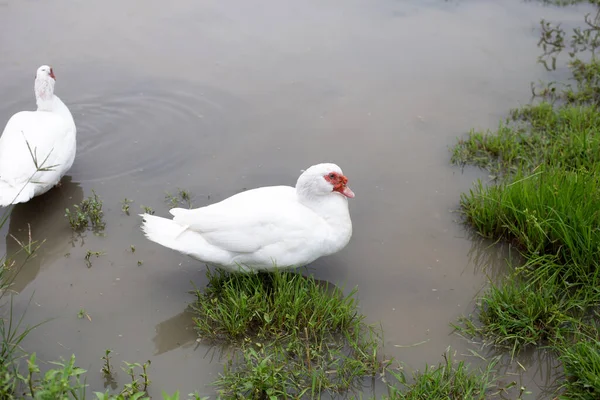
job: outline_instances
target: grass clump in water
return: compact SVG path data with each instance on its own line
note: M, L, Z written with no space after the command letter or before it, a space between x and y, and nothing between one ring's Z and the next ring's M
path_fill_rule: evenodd
M471 335L481 335L493 344L509 347L513 355L528 345L546 345L552 347L563 362L570 360L569 355L580 354L573 346L573 338L584 332L591 332L597 337L599 333L595 327L600 297L600 163L593 163L577 168L568 168L563 165L543 166L529 173L521 172L505 178L499 185L485 187L481 182L472 190L461 197L461 204L466 220L484 237L508 241L518 248L527 262L514 269L514 273L500 285L493 284L480 298L477 305L478 321L464 318L460 330ZM592 373L600 383L600 369L571 368L572 374L586 373L578 379L589 380ZM572 387L568 379L562 387L568 393L580 393L580 387ZM588 162L582 153L580 159L584 164Z
M172 208L180 206L184 206L191 209L193 206L193 197L190 192L184 189L178 188L177 195L174 195L169 192L165 192L165 200L170 207Z
M565 381L562 386L566 398L576 400L588 400L600 398L600 341L598 337L591 337L583 335L578 335L572 342L565 345L559 357L563 365L565 377Z
M458 143L453 149L452 162L461 165L475 165L486 169L498 176L515 174L519 172L530 173L541 166L550 166L568 170L592 167L600 161L600 136L596 130L600 123L600 114L595 106L575 106L555 110L551 104L544 102L537 105L528 106L512 111L512 121L503 122L495 132L471 131L466 139L459 139Z
M78 205L74 205L72 212L68 207L65 211L65 214L73 230L78 231L82 231L89 226L97 233L105 229L105 223L103 219L102 202L93 189L92 191L92 196L85 199Z
M372 376L382 369L385 363L379 360L378 352L380 341L376 331L364 323L364 317L358 313L354 290L346 297L340 289L319 283L312 277L305 277L297 273L285 271L253 274L232 274L217 270L207 272L209 283L205 291L196 291L197 300L192 307L196 314L195 320L200 337L206 340L236 344L237 350L227 364L223 375L216 383L222 398L295 398L309 393L314 396L324 391L335 393L350 390L363 376Z
M472 132L453 149L452 161L457 164L471 164L488 169L498 178L495 186L488 186L478 182L475 188L461 196L461 207L467 222L486 238L507 241L518 248L526 261L500 284L492 284L479 299L477 306L477 318L463 318L458 329L467 334L484 336L488 342L510 348L513 355L526 346L543 345L551 347L563 365L566 378L559 386L566 399L596 399L600 393L600 362L598 356L600 332L597 328L600 299L600 119L600 63L595 56L595 51L600 45L600 6L594 15L585 17L586 27L574 30L571 40L567 42L564 30L543 20L540 44L544 52L539 60L549 69L555 69L557 55L568 46L574 85L549 84L533 94L544 99L541 103L513 110L510 118L495 132ZM591 57L584 60L577 55L582 51L591 51Z
M572 265L564 270L565 278L574 283L587 280L589 274L594 274L598 269L600 258L600 216L600 163L589 166L589 169L567 170L558 167L541 169L531 175L516 175L515 180L495 186L486 187L479 183L474 190L462 196L461 203L466 219L482 236L507 240L519 248L529 260L543 255L550 256L558 263Z
M204 337L234 341L244 337L271 338L277 339L291 335L298 336L308 334L311 338L320 337L329 333L346 331L359 326L364 317L358 314L353 291L345 297L340 289L320 285L314 278L287 271L278 271L271 273L243 274L231 274L218 269L214 272L208 271L209 284L204 292L196 291L197 300L193 307L197 314L195 319L200 335Z
M490 398L495 387L496 377L493 370L499 359L497 358L489 362L485 370L469 370L469 366L462 361L457 363L452 360L452 356L449 349L443 355L444 361L436 366L426 366L423 372L414 372L411 383L402 370L393 374L398 384L389 387L389 396L384 396L383 400L438 400L457 399L482 400Z
M453 325L456 329L472 336L481 336L495 345L510 349L512 357L525 347L536 345L546 345L556 343L556 338L568 331L576 330L585 325L583 321L585 315L584 311L590 307L591 302L578 298L578 294L570 295L554 283L529 282L517 277L514 281L508 280L501 285L493 285L478 299L477 308L477 323L472 318L462 317L459 325Z

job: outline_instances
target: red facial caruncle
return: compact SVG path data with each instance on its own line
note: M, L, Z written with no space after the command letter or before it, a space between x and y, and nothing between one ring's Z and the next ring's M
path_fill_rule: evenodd
M352 190L347 186L348 178L336 172L331 172L324 176L325 180L333 185L333 190L349 198L354 198L355 196Z

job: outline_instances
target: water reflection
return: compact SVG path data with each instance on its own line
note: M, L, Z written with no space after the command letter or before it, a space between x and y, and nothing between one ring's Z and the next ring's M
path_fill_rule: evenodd
M20 293L39 273L42 265L50 265L60 257L65 257L71 247L70 240L72 232L67 220L64 215L66 208L79 203L83 200L83 190L78 182L73 182L71 176L64 176L61 182L61 186L54 188L43 195L35 197L27 203L18 204L13 208L10 218L8 234L6 238L6 255L13 260L13 281L11 289ZM27 252L23 251L21 244L33 243L33 248L40 247L27 261Z
M490 279L495 282L505 276L509 268L519 266L523 260L518 250L508 242L502 242L494 241L480 237L474 233L468 232L468 238L473 242L471 248L468 253L469 263L475 272L484 274Z
M535 387L536 399L542 399L551 398L558 388L556 386L556 380L560 373L560 364L553 353L547 349L537 348L530 348L520 352L517 356L511 357L505 349L493 348L489 348L488 351L483 353L485 358L489 360L495 357L499 357L499 362L496 369L499 376L498 387L508 386L512 381L518 383L507 393L518 394L521 387L526 387L529 391Z
M198 335L195 329L195 324L193 320L195 313L189 304L184 310L176 315L165 320L156 325L155 330L156 333L152 339L155 349L154 355L159 355L181 347L184 348L191 348L195 343L196 347L201 343L207 345L206 341L198 340ZM336 290L341 290L337 286L328 281L324 280L315 279L316 284L331 293ZM226 350L228 345L211 343L210 349L214 349L218 348L221 352ZM302 268L298 270L305 278L311 272L306 268ZM260 274L269 274L264 272Z
M177 348L182 347L186 348L195 343L198 336L194 328L195 325L193 321L194 315L190 307L186 307L182 312L156 325L155 331L156 333L152 340L154 344L155 350L154 355L159 355Z

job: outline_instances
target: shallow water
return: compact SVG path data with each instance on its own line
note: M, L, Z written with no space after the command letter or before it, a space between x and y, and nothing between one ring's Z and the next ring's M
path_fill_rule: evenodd
M0 122L19 110L34 108L33 75L39 64L52 64L57 77L56 92L71 109L78 127L78 155L62 186L16 209L3 233L9 253L17 247L10 235L27 239L29 222L33 240L46 240L36 258L27 264L16 279L16 312L23 312L33 295L25 320L30 324L53 318L29 336L24 346L46 361L76 354L79 365L91 371L87 381L96 391L102 387L101 358L106 347L115 350L114 363L151 360L152 395L167 391L214 393L209 385L222 370L216 350L197 342L185 307L193 299L188 290L206 285L203 265L144 239L139 229L141 204L153 207L158 215L168 215L163 193L184 188L195 194L196 207L220 200L246 188L278 184L294 184L301 169L322 161L334 161L342 167L357 197L349 202L355 233L346 250L310 265L316 277L350 289L358 285L360 304L370 323L381 323L385 333L385 353L417 369L437 361L449 345L465 356L474 345L452 333L449 323L473 310L473 298L486 283L486 274L501 273L505 252L473 240L457 220L458 198L482 172L450 167L448 147L469 128L494 128L510 108L530 101L529 82L550 77L536 62L539 18L580 21L578 8L557 9L515 0L440 1L356 0L316 1L180 1L171 5L157 1L48 2L0 0L0 94ZM90 195L93 188L103 200L107 225L106 236L73 236L64 215L64 209ZM519 382L540 394L553 368L534 357L521 361L527 370ZM107 252L87 267L83 258L87 250ZM134 200L131 216L122 215L120 202L126 197ZM83 307L93 320L76 318Z

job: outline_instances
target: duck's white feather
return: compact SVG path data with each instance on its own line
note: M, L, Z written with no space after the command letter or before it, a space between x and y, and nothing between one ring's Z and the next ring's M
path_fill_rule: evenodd
M320 257L334 253L345 247L351 237L352 229L346 198L336 193L320 196L312 201L301 201L296 188L285 186L274 186L255 189L237 194L218 203L193 210L178 208L169 211L175 217L171 220L145 214L142 228L149 239L202 261L232 270L261 270L275 268L298 267L309 263Z
M14 114L8 121L0 138L0 206L25 202L36 196L46 192L56 185L73 164L76 152L76 128L71 114L68 109L59 98L51 93L51 97L44 110L40 110L40 101L38 97L38 111L24 111Z

